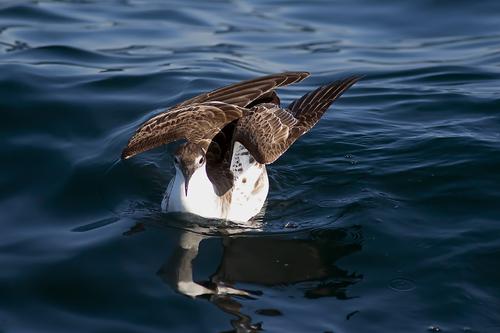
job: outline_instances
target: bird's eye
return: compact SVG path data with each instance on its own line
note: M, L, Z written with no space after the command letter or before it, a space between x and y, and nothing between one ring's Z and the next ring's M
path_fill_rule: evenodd
M200 156L199 163L200 165L204 163L205 159L203 156L201 158Z

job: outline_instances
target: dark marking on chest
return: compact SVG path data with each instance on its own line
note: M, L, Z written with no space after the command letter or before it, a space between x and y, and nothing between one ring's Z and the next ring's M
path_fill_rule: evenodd
M254 188L252 190L251 194L254 195L258 193L263 189L264 185L264 177L266 177L266 172L262 172L257 180L254 184Z

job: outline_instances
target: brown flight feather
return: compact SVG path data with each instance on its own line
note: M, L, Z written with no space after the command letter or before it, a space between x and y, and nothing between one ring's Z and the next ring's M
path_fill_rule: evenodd
M301 81L310 74L306 72L284 72L237 83L194 97L173 107L168 111L159 114L142 124L130 140L121 155L123 160L145 151L180 139L184 139L201 145L206 151L214 136L227 124L243 116L244 110L242 108L259 101L279 103L279 99L273 90L278 87Z
M182 139L198 144L206 151L213 137L227 124L243 115L244 109L237 106L221 103L208 102L203 104L195 104L161 113L147 121L139 128L130 140L121 155L122 159L127 159L137 154L156 147L165 144Z
M239 142L245 146L259 163L266 164L272 163L278 158L301 136L311 129L318 121L331 104L345 91L361 78L357 76L352 76L318 88L290 104L286 110L270 104L257 105L248 112L239 120L235 131L234 140Z
M284 72L282 73L269 75L241 82L220 88L210 92L196 96L177 105L171 108L173 109L195 103L201 103L209 101L217 101L242 107L246 107L255 100L279 87L302 81L310 75L308 72Z

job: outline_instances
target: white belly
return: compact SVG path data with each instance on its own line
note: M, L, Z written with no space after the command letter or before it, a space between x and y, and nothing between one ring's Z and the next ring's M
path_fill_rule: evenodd
M249 220L260 212L264 204L267 197L269 186L265 165L260 165L256 164L243 172L235 181L230 194L220 197L215 192L212 184L208 178L204 167L200 168L194 173L189 182L189 187L187 197L185 193L184 179L180 171L176 169L176 175L170 182L165 193L162 203L162 210L166 212L186 212L198 215L207 218L223 219L238 222L245 222Z
M263 207L268 194L269 186L268 178L265 165L256 164L248 169L236 179L233 187L231 204L227 214L226 219L234 221L247 221L259 213Z

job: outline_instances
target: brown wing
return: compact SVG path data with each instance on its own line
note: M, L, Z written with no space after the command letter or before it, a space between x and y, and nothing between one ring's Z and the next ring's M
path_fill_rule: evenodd
M352 76L336 81L324 86L322 86L298 99L291 103L287 109L299 120L299 124L306 132L313 127L333 102L342 95L345 91L362 78L361 76Z
M226 86L218 89L192 98L171 108L174 109L196 103L201 103L211 101L217 101L235 105L242 107L246 107L259 98L264 95L279 87L302 81L304 79L309 76L309 72L285 72L283 73L275 74L237 83L232 85Z
M195 104L161 113L143 123L129 141L121 156L124 160L144 151L181 139L185 139L191 142L197 143L207 150L212 138L227 124L243 115L244 109L237 106L221 103L206 103L202 104Z
M361 78L352 76L321 87L305 95L301 98L295 101L285 110L271 104L264 104L256 106L239 120L236 128L234 140L243 144L250 152L258 162L268 164L273 162L283 154L299 137L311 129L318 121L331 104L344 92L351 86Z
M290 146L289 139L291 134L291 130L297 125L297 119L288 111L271 104L263 104L255 107L248 113L238 121L234 136L234 140L239 142L248 149L254 158L260 163L272 163Z

